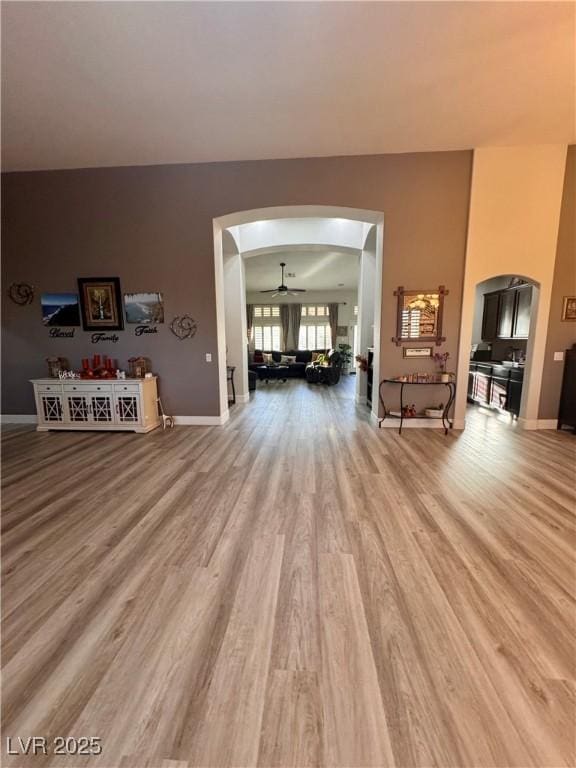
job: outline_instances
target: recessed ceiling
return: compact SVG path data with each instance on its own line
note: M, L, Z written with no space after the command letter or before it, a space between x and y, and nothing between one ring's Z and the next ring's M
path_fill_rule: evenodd
M496 145L574 142L574 2L3 2L2 7L2 129L4 170L40 169L344 155L469 148Z
M280 283L281 270L279 262L286 262L285 273L296 273L294 278L286 276L285 281L289 288L303 288L308 291L329 290L356 290L358 282L359 264L359 252L329 248L316 247L310 250L300 249L283 251L277 248L245 259L246 280L246 288L248 292L266 290L277 287Z

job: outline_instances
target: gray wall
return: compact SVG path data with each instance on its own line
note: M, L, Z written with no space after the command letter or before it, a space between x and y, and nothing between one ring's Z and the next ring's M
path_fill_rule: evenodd
M551 306L545 355L545 360L539 411L539 419L554 419L558 417L559 401L564 363L553 359L554 352L567 350L576 342L576 322L561 321L562 303L563 297L567 295L576 295L576 146L570 146L568 152L565 180L559 226L559 233L551 301Z
M216 363L205 363L205 352L211 352L216 360L216 327L213 264L213 218L233 212L268 206L313 204L358 207L385 213L381 375L433 367L428 361L403 361L401 349L389 341L395 333L396 301L392 294L397 285L426 289L443 284L451 290L445 305L445 346L456 366L472 155L471 151L377 156L56 171L6 174L2 176L3 284L24 281L34 284L37 298L32 306L22 307L3 301L3 372L2 413L34 413L30 378L46 375L45 357L63 354L78 368L81 358L96 351L119 358L122 365L134 354L149 355L160 378L165 410L178 415L219 415ZM178 341L164 324L157 336L135 338L131 326L120 332L118 344L90 345L90 335L77 328L74 340L52 340L41 322L39 295L45 291L75 291L77 276L120 276L123 292L158 290L164 294L166 320L188 311L198 322L198 333L192 341Z

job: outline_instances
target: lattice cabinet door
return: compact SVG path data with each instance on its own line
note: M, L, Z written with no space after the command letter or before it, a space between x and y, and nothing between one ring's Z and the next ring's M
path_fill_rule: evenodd
M40 412L40 420L45 423L60 423L64 421L63 398L61 394L39 394Z
M112 394L99 394L90 396L90 404L92 417L92 421L96 423L112 423L114 420L113 399Z
M140 408L140 399L138 394L116 394L116 418L119 423L140 423L141 419Z
M66 399L67 404L68 416L69 421L75 423L87 423L90 419L90 401L88 395L68 395Z

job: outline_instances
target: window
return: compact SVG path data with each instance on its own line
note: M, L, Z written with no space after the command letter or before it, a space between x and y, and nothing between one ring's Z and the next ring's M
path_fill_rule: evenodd
M331 348L331 333L329 324L300 324L299 341L298 347L302 350L322 350Z
M281 351L281 325L253 325L253 331L254 345L255 349L270 351Z
M302 317L311 317L328 318L328 307L325 305L303 305L301 313Z
M254 318L265 318L280 317L280 309L279 305L258 305L254 307Z

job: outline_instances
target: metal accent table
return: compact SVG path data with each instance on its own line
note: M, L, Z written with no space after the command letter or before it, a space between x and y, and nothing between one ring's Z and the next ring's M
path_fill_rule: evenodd
M456 381L428 381L424 382L406 381L388 378L381 381L379 387L379 399L384 411L384 416L378 420L379 429L383 421L387 418L398 418L400 422L398 433L401 434L404 420L412 417L404 417L403 413L404 405L404 388L406 385L411 386L421 386L442 385L447 387L449 391L449 398L444 408L441 416L419 416L416 418L421 418L442 420L445 435L448 435L448 430L453 428L453 419L449 419L449 412L455 399L456 385ZM383 395L383 386L387 384L400 385L400 415L398 416L392 414L387 411Z
M234 379L235 366L227 366L227 381L231 383L232 397L228 399L229 404L236 404L236 399Z

